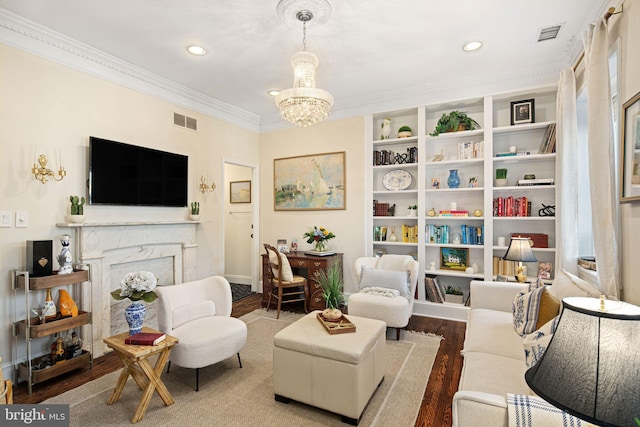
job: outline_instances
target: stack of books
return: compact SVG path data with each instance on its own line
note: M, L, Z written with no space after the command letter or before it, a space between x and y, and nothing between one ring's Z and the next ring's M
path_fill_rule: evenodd
M425 276L425 293L428 301L436 303L444 303L444 291L441 287L438 281L437 277Z
M468 217L468 211L466 210L440 210L438 216L445 217Z

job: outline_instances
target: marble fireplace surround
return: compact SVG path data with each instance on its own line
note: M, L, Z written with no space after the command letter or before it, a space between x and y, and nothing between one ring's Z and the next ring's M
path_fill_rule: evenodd
M72 224L57 224L58 228L72 228L72 243L75 247L74 263L89 265L91 286L82 286L82 301L92 300L92 325L86 327L84 333L86 343L92 335L94 358L102 355L108 351L102 340L111 335L111 305L113 300L110 294L112 290L117 289L121 277L111 277L112 267L128 263L134 263L138 266L144 266L144 262L164 258L172 260L173 267L172 272L172 284L177 284L196 279L196 232L197 222L187 221L155 222L111 222Z

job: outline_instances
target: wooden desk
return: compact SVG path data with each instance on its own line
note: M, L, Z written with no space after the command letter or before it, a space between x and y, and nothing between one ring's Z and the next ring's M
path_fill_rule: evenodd
M163 368L168 360L171 349L179 342L177 338L167 335L165 340L154 346L128 345L123 342L129 336L129 331L102 340L108 347L113 349L121 360L124 366L113 391L107 403L110 405L118 401L130 374L138 386L143 391L141 399L130 422L135 423L143 419L154 391L156 391L166 406L173 404L174 400L160 378ZM155 355L159 356L153 368L148 359ZM142 332L160 332L147 327L143 327Z
M318 271L327 270L335 264L339 265L340 271L342 274L342 265L343 253L337 253L333 255L319 257L317 256L305 255L303 251L286 254L294 274L307 278L309 290L309 299L306 303L306 307L307 311L322 310L326 308L326 303L322 295L323 291L320 285L315 279L315 275ZM265 308L268 303L271 286L272 273L269 264L269 259L267 254L262 254L263 290L263 297L262 304Z

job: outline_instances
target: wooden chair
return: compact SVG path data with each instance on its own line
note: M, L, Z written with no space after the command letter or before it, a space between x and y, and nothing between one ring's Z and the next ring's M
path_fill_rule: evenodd
M0 404L13 404L13 399L12 380L1 380L0 385Z
M288 259L274 247L267 244L263 244L269 257L271 272L271 286L267 308L269 310L273 296L277 299L277 318L279 318L282 303L304 302L304 311L308 311L307 304L309 296L306 278L301 276L293 275Z

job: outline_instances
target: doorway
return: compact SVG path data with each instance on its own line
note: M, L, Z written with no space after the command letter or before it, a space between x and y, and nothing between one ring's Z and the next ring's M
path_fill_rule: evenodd
M257 197L256 166L225 160L224 165L224 207L223 218L224 276L231 283L251 285L251 291L258 292L257 246L258 238L256 225L257 221Z

